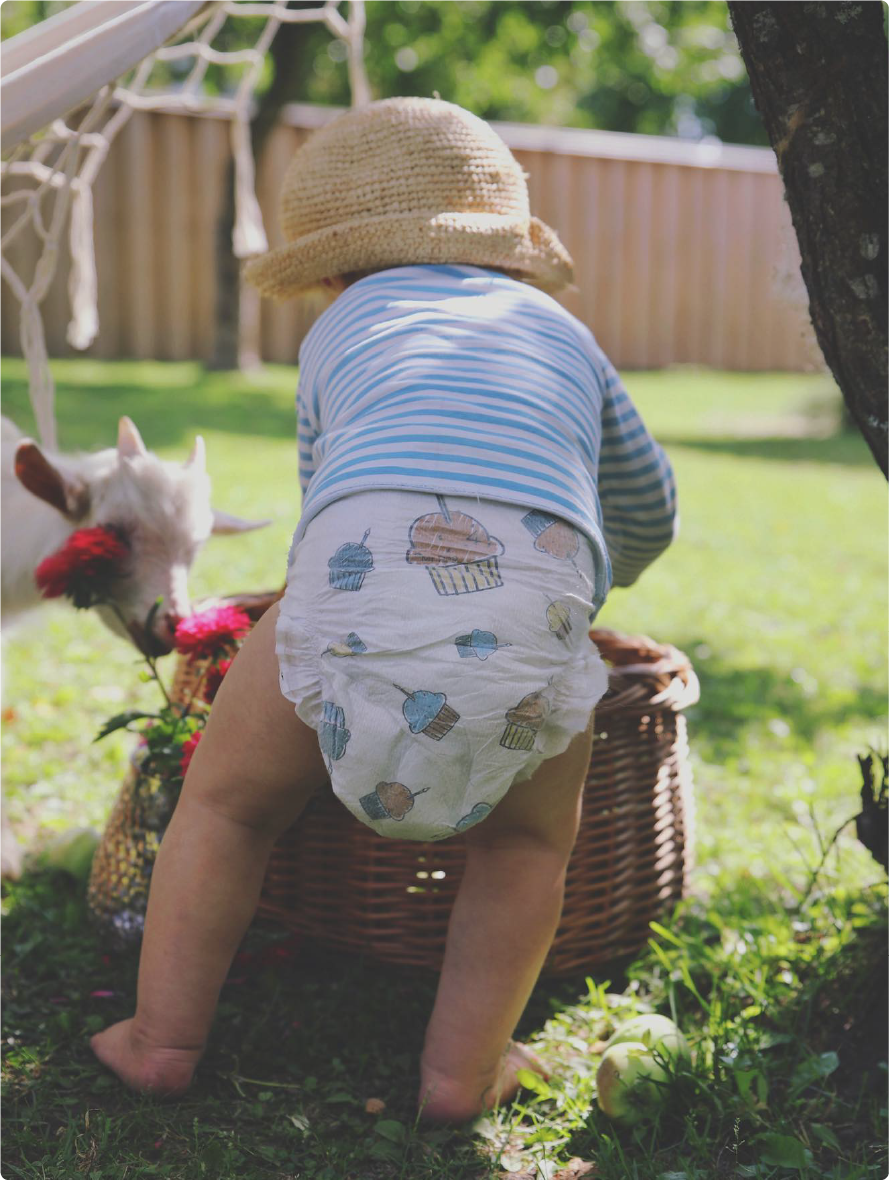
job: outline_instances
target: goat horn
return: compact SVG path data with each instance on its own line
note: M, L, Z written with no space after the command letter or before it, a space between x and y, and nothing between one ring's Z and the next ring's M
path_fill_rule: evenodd
M255 521L249 521L218 510L214 510L214 518L212 530L213 535L229 535L253 530L265 527L272 523L270 519Z
M206 468L206 447L202 436L198 435L195 439L192 450L184 465L187 468L195 467L203 472Z
M147 455L147 449L137 428L129 417L124 416L119 419L118 430L118 449L120 456L124 458L141 457Z

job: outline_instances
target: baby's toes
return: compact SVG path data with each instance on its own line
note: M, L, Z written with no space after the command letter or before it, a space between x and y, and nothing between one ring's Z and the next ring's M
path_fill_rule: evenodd
M521 1087L517 1076L520 1069L526 1069L547 1079L549 1070L533 1052L521 1043L511 1043L501 1062L496 1082L487 1085L481 1080L475 1083L466 1079L454 1080L424 1066L420 1102L420 1118L425 1121L439 1123L460 1123L476 1117L485 1111L502 1104L510 1102Z
M498 1105L510 1101L522 1087L517 1075L520 1069L525 1069L540 1076L545 1080L549 1078L549 1070L538 1056L523 1043L513 1042L504 1058L498 1082L498 1089L492 1105Z

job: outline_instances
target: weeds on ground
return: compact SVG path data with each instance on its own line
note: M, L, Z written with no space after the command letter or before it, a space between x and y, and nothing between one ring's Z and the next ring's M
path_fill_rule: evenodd
M609 1180L711 1180L715 1178L881 1180L885 1173L885 1024L886 888L846 890L831 879L819 880L803 906L803 891L743 877L718 882L709 899L692 898L668 924L654 926L648 948L618 980L571 980L539 986L520 1030L553 1070L548 1083L535 1078L515 1103L463 1129L421 1129L415 1118L416 1053L434 993L435 979L326 954L269 928L253 929L226 985L212 1043L193 1091L179 1104L156 1102L126 1093L92 1061L87 1035L131 1011L136 958L112 959L97 942L86 920L81 890L61 874L31 874L10 890L5 902L4 1177L106 1180L141 1176L337 1180L473 1180L517 1174L522 1180L570 1177L569 1160L584 1161L594 1170L574 1173ZM693 1044L694 1062L676 1075L668 1103L654 1123L622 1131L595 1106L595 1072L608 1034L628 1016L654 1009L673 1015ZM385 1108L368 1114L367 1099L379 1099Z
M824 384L821 377L681 372L629 375L628 386L677 467L683 518L682 537L636 586L609 599L602 625L668 640L689 653L702 682L701 702L687 712L700 817L694 895L620 974L540 984L519 1031L551 1065L553 1077L470 1129L425 1131L415 1122L416 1059L436 979L294 946L275 928L253 929L225 988L214 1035L194 1089L179 1103L158 1103L123 1092L88 1053L88 1034L132 1012L136 960L111 958L89 928L81 888L64 875L31 872L4 899L3 1176L11 1180L484 1180L504 1176L568 1180L881 1180L885 1175L885 885L849 828L829 850L829 834L856 809L860 779L854 756L885 733L885 610L884 483L859 437L810 431L808 402ZM218 506L245 516L277 518L268 530L207 544L193 572L194 595L278 586L298 504L293 434L293 371L270 368L256 378L202 373L197 366L76 361L57 365L60 434L66 447L109 445L119 413L132 413L151 445L184 459L196 428L205 433ZM116 735L96 747L89 742L107 712L137 706L149 690L136 684L135 656L96 623L59 609L7 646L4 774L11 817L26 844L38 844L54 831L88 823L100 828L127 765L127 743ZM605 1037L619 1019L650 1008L675 1015L697 1053L657 1122L634 1131L615 1128L595 1106L595 1073ZM24 367L4 362L5 411L27 424Z

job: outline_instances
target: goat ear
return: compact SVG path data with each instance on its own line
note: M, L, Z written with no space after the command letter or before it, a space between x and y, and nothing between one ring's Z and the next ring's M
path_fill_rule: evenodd
M206 447L202 436L197 435L191 453L184 465L186 469L195 468L203 473L206 469Z
M249 521L218 510L214 510L213 517L212 535L229 535L259 529L272 523L270 519L259 521Z
M14 468L16 476L28 491L56 509L68 519L74 522L82 520L89 511L90 501L88 487L81 481L68 478L49 462L35 442L26 438L20 442L15 453Z
M124 416L119 419L118 430L118 451L121 458L143 457L148 453L138 429L129 417Z

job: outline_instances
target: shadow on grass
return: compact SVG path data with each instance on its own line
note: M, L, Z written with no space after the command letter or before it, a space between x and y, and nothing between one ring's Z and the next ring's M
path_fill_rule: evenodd
M264 924L251 928L224 986L215 1026L192 1089L179 1103L160 1103L129 1093L93 1059L88 1043L89 1034L133 1013L138 954L110 955L88 921L82 887L63 874L30 873L8 889L4 930L4 1176L78 1176L86 1158L95 1174L173 1175L188 1180L211 1174L218 1180L272 1180L285 1172L333 1180L368 1175L419 1180L491 1180L501 1172L471 1131L414 1132L419 1056L437 985L437 973L386 966L305 942L293 944L285 930ZM539 983L521 1025L520 1036L537 1032L553 1011L576 1002L587 990L581 977ZM386 1104L381 1115L364 1110L370 1097Z
M810 745L822 731L834 729L854 719L882 726L885 722L887 707L885 692L877 687L861 685L847 692L831 691L824 685L808 691L787 674L766 666L739 668L713 654L706 659L695 659L695 648L705 641L698 638L678 640L676 645L690 656L701 685L700 701L686 712L695 746L706 760L718 761L739 755L749 743L748 729L752 726L765 726L769 721L778 720L785 722L794 737Z
M115 443L118 418L125 413L134 419L150 448L186 447L200 429L250 436L262 436L290 441L295 437L296 419L293 401L264 390L261 377L251 386L241 374L208 373L196 366L189 366L181 379L157 385L84 383L74 385L58 384L56 403L57 426L61 445L65 450L90 450L111 446ZM5 377L3 383L4 413L27 432L32 421L26 381L17 377ZM294 368L294 396L297 372Z
M731 455L736 457L791 462L824 463L878 469L875 461L862 437L851 431L839 430L827 437L775 437L753 438L671 436L662 432L658 439L668 450L672 447L682 447L718 455Z

